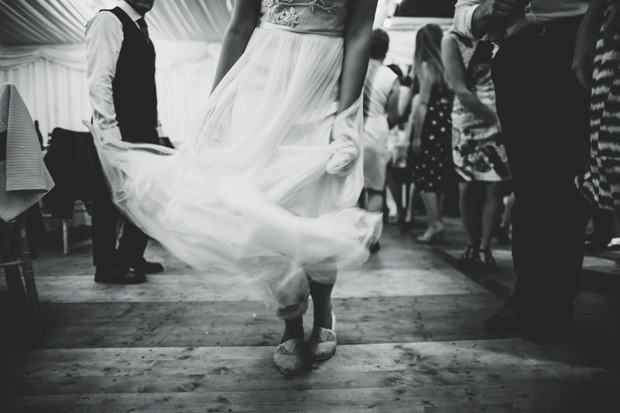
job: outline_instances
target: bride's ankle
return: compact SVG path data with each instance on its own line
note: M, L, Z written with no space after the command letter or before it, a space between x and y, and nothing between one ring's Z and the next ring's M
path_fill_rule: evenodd
M292 339L298 339L303 340L304 334L303 323L301 319L297 319L289 321L285 321L285 329L282 338L281 343L285 342Z
M315 308L314 323L313 327L315 328L319 327L331 329L332 327L332 308L331 304L317 312Z

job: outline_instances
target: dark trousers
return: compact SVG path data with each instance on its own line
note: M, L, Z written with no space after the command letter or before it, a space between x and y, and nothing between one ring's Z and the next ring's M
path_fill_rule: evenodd
M122 217L118 209L112 201L112 197L107 185L100 165L98 165L94 184L95 186L93 203L92 224L93 252L93 261L96 268L110 268L121 265L123 266L142 259L147 246L149 237L128 220ZM157 133L154 127L150 128L131 127L126 123L121 128L122 137L140 137L132 141L151 143L158 143ZM122 222L122 234L117 244L117 229Z
M555 22L547 26L544 33L505 40L493 61L493 78L496 90L498 113L506 140L508 158L512 169L514 190L516 201L513 211L513 251L514 268L517 278L515 293L519 296L548 302L555 300L572 300L577 293L584 252L584 201L574 183L574 178L585 164L588 153L588 93L580 87L571 70L576 33L580 19L572 18Z
M121 217L118 208L113 204L109 190L104 186L103 190L98 190L93 201L92 223L93 257L94 265L98 268L111 268L120 265L126 265L131 262L142 259L149 239L146 235L128 220ZM122 235L117 245L117 229L122 222Z

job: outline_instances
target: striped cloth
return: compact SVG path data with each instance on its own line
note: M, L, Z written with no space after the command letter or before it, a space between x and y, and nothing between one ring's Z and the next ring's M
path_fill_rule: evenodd
M597 42L593 73L592 86L590 133L591 143L590 147L591 153L590 160L583 175L577 177L577 184L589 201L603 209L620 210L620 33L616 34L611 45L604 45L602 37L603 31L602 26ZM605 14L606 18L611 11L614 1L608 0L608 8Z
M0 161L0 219L7 221L16 217L41 199L54 185L53 181L44 164L39 142L28 110L19 93L14 85L6 83L0 86L0 133L6 132L6 160Z

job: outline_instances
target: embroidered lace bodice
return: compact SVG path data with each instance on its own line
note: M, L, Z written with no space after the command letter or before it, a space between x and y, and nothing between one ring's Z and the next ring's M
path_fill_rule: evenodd
M307 1L295 0L263 0L262 5L260 22L275 25L290 30L299 32L342 36L345 26L347 4L350 0L311 0Z

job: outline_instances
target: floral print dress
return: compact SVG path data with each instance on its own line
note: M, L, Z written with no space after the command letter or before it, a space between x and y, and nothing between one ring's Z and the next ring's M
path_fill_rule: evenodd
M461 181L473 181L496 182L510 179L510 171L505 148L502 142L500 130L495 127L490 128L486 126L455 97L452 115L452 146L454 167ZM480 101L495 110L495 92L491 77L491 64L493 49L493 44L486 42L472 40L459 35L453 34L458 44L465 69L465 75L468 89L477 95Z

